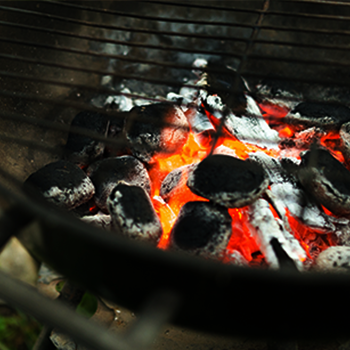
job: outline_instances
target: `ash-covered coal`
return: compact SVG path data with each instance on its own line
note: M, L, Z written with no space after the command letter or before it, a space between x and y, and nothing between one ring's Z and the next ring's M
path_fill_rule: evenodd
M350 163L350 122L346 123L345 123L341 126L339 134L340 136L341 141L342 153L347 163Z
M87 168L87 173L95 187L96 191L94 198L97 206L106 213L107 211L106 201L115 186L121 181L133 185L139 186L145 189L146 192L150 194L151 190L151 182L147 171L143 164L137 159L131 156L120 156L122 157L108 158L96 162Z
M105 147L105 142L97 140L85 135L79 134L73 131L71 131L68 136L67 142L64 150L65 154L65 158L71 162L76 164L80 167L84 167L90 164L90 163L103 155ZM70 126L85 129L88 131L96 133L102 136L107 136L109 125L109 120L108 116L95 112L84 111L77 114L73 120Z
M129 144L132 154L136 157L145 162L149 162L155 154L162 154L166 155L174 152L181 148L187 140L189 132L189 124L181 108L177 106L166 103L156 103L139 107L137 106L131 109L125 123L125 134Z
M322 271L327 272L343 272L350 273L350 247L338 246L330 247L319 254L315 262L315 268Z
M70 210L83 204L91 199L95 193L95 189L93 184L83 171L76 165L67 161L61 160L47 165L30 175L24 183L23 188L30 194L34 191L41 193L47 200L63 208Z
M262 167L256 162L249 159L245 161L226 155L213 155L206 158L196 166L194 170L190 173L187 184L191 191L198 195L208 199L220 205L230 208L242 207L251 203L259 197L267 188L269 182Z
M350 110L347 106L339 104L333 103L303 102L295 106L293 110L286 115L285 122L297 125L301 125L304 127L321 127L326 129L339 130L342 124L350 121Z
M221 207L209 202L187 202L181 209L170 235L170 245L172 249L188 252L194 255L198 255L209 258L222 258L232 232L231 224L232 220L226 208Z
M107 206L113 222L114 227L125 236L135 240L138 240L150 243L156 245L161 237L162 231L162 227L158 217L154 209L149 196L144 189L138 186L131 186L124 183L119 183L112 191L107 200Z
M335 158L325 149L315 149L305 152L302 156L302 160L301 167L298 173L300 182L301 182L305 190L329 210L338 215L350 215L350 172Z

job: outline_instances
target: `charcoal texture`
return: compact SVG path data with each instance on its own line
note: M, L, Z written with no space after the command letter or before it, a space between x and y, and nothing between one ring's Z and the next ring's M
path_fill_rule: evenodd
M151 187L150 179L147 171L143 164L138 160L131 156L120 156L122 157L109 158L99 161L93 164L87 169L87 173L96 188L95 201L98 207L103 211L107 211L106 201L115 186L121 181L132 185L136 185L144 188L146 192L150 193Z
M58 205L58 206L70 209L80 206L91 199L95 191L94 187L91 181L79 167L67 161L62 160L47 165L30 175L24 184L24 189L30 191L37 191L50 201Z
M103 154L105 146L103 142L92 138L88 136L79 134L73 131L68 134L68 139L65 148L65 155L66 159L82 167L86 166ZM108 116L95 112L84 111L77 114L73 120L71 126L85 129L90 132L94 132L107 137L109 122Z
M316 126L321 127L328 129L332 129L339 130L342 124L350 121L350 109L344 105L339 104L325 103L320 103L302 102L295 107L285 118L286 121L294 124L298 124L302 125L306 127Z
M145 162L149 162L155 154L166 154L174 152L184 145L187 139L189 131L189 126L186 118L180 107L166 103L158 103L139 107L135 107L130 111L125 124L125 128L124 132L129 143L130 148L134 156Z
M208 199L220 205L230 208L240 207L249 204L259 197L265 190L269 183L262 167L256 162L249 160L244 161L230 156L222 155L214 155L208 157L198 164L194 170L190 174L187 184L191 191L198 195Z
M108 209L112 218L114 226L124 235L132 239L144 241L155 244L157 244L162 233L162 229L161 224L148 195L141 187L127 185L120 182L113 190L108 198L107 203Z
M312 151L309 151L302 155L302 160L301 167L298 173L300 181L304 187L305 191L309 192L312 196L328 209L338 215L350 215L350 172L335 158L326 150L322 149L316 149Z
M209 202L187 202L181 209L177 219L171 232L171 246L176 249L207 257L217 258L222 257L232 233L231 222L231 218L226 209Z

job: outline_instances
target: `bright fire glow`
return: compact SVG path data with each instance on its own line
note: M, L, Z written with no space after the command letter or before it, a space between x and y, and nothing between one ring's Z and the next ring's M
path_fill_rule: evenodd
M208 201L192 193L186 185L188 173L184 170L180 181L182 185L178 187L166 202L160 197L160 186L165 177L172 171L183 166L197 163L204 159L211 151L213 138L208 133L208 140L203 140L204 133L197 140L195 134L191 131L186 142L180 151L166 156L154 156L150 164L149 172L152 183L152 202L163 226L163 234L158 245L159 248L164 249L168 248L171 229L182 206L189 201ZM247 207L228 210L232 220L232 235L228 244L223 262L230 263L230 254L238 250L251 266L261 265L264 259L256 242L251 234ZM308 259L314 259L321 251L334 244L329 234L312 230L290 214L287 209L286 213L292 233L307 253ZM220 146L233 151L236 156L243 160L248 158L250 153L257 152L264 152L268 155L275 158L279 158L279 151L272 149L266 149L255 145L240 141L223 129L222 136L217 140L216 147ZM283 125L283 119L288 112L285 108L268 104L260 105L267 122L278 129L281 138L293 138L296 134L292 127ZM339 135L331 132L320 139L320 144L328 148L337 159L343 162L344 160L339 148ZM219 120L207 113L214 126L217 127ZM272 206L272 212L277 219L278 215ZM333 214L324 208L327 215Z

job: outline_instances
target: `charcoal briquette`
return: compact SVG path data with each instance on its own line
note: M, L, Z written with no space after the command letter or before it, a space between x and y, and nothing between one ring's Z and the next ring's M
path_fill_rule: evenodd
M320 127L330 130L339 130L342 124L350 121L350 110L347 106L339 104L333 103L304 102L303 102L294 107L294 109L285 117L285 121L294 124L301 125L304 127L313 127L311 126Z
M130 147L132 154L136 157L145 162L149 162L155 154L159 154L164 155L173 153L182 147L187 140L189 132L189 124L183 112L180 107L166 103L157 103L143 106L136 106L130 111L126 121L124 131Z
M338 246L334 246L328 248L319 254L315 262L315 269L326 272L345 272L350 273L350 247Z
M302 161L300 170L298 172L299 179L305 190L315 198L321 204L334 213L340 215L350 215L350 172L335 158L325 149L313 149L315 150L305 152L302 156Z
M151 185L149 176L147 171L143 164L137 158L130 156L120 156L122 157L109 158L98 161L89 166L87 170L87 174L91 179L96 189L95 198L96 205L102 210L106 212L107 210L106 202L109 195L117 184L122 181L129 184L139 186L145 189L146 192L150 194L151 190Z
M186 203L181 209L170 235L170 245L172 249L178 250L209 258L217 259L222 257L232 233L232 220L226 208L221 207L209 202L194 201Z
M81 167L85 167L103 154L105 147L104 142L93 138L89 136L80 134L74 131L70 131L64 151L65 153L65 158ZM95 112L84 111L77 114L73 120L70 126L85 129L89 132L94 132L103 136L107 136L109 124L108 116Z
M161 237L162 231L162 227L158 217L154 209L149 196L141 187L128 185L124 183L119 183L112 191L107 200L107 207L112 218L113 224L118 232L129 238L146 242L156 245Z
M30 175L24 184L24 189L31 192L34 191L41 193L45 198L63 208L72 209L81 205L89 201L93 196L95 192L94 186L91 181L81 169L76 165L67 161L61 160L47 165Z
M269 183L265 173L261 165L254 161L248 159L244 161L227 155L213 155L206 158L196 166L189 176L187 183L188 187L196 194L228 208L235 208L244 206L250 204L260 196L266 189Z

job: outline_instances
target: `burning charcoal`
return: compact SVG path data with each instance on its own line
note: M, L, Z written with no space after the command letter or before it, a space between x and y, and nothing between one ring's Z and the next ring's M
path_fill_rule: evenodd
M203 86L210 96L217 95L226 106L238 114L244 114L247 107L247 102L245 93L248 89L246 82L242 78L232 67L224 66L221 62L213 61L209 61L206 68L221 70L224 72L202 72L201 81L197 84Z
M302 161L301 168L299 171L299 179L306 191L307 191L325 207L329 210L338 215L350 215L350 172L335 158L326 150L322 149L316 149L302 154Z
M95 199L96 205L103 211L107 212L106 200L115 186L122 181L129 184L139 186L143 188L150 194L151 188L150 179L147 170L141 162L132 156L122 156L120 157L104 159L94 163L87 170L87 174L91 179L96 188Z
M245 161L229 156L223 155L214 155L208 157L198 164L189 176L187 184L191 191L198 195L211 200L216 203L224 206L228 208L232 208L241 207L251 203L259 197L266 189L269 183L265 175L263 168L257 163L248 159Z
M283 117L301 101L303 97L297 90L293 83L285 80L275 80L267 79L258 84L256 92L259 99L259 105L267 114L278 117Z
M307 225L312 228L325 233L334 231L335 227L328 217L319 206L312 202L294 179L282 166L281 162L278 160L269 156L262 152L257 152L250 155L250 158L261 164L270 180L270 193L274 196L276 204L280 203L284 215L286 207L291 214L302 221Z
M231 112L227 115L224 124L227 131L238 139L243 142L248 142L266 148L278 148L277 145L280 139L276 130L271 129L264 119L256 102L249 96L247 96L247 107L244 114L239 117ZM218 96L209 96L206 100L206 107L213 116L218 119L222 118L225 107Z
M292 259L295 265L300 270L304 269L302 263L306 258L306 254L297 239L285 229L281 220L275 218L267 201L263 199L258 199L249 207L250 223L256 230L252 230L252 234L255 238L268 263L270 264L271 268L280 268L280 264L277 256L271 243L272 239L276 239L285 253Z
M148 242L156 245L158 242L162 233L162 228L161 224L148 195L141 187L135 186L130 186L126 184L120 183L113 190L107 200L107 206L112 218L113 224L122 234L132 239Z
M339 130L342 124L350 121L350 109L344 105L328 103L322 103L302 102L295 107L285 118L285 121L292 124L301 125L305 127L310 127L314 126L332 130Z
M111 225L112 219L110 215L107 215L100 211L97 214L93 215L87 215L80 218L83 222L93 225L93 226L102 228L106 230L111 230Z
M186 165L178 168L169 173L162 182L160 190L160 195L166 202L170 198L177 194L177 193L182 191L182 189L186 186L186 182L189 174L194 168L197 164L193 164L189 165Z
M182 147L187 140L189 132L189 126L186 118L180 107L166 103L159 103L138 107L134 107L129 113L125 126L125 131L126 137L130 145L131 150L134 156L145 162L149 162L155 154L166 154L173 153Z
M206 146L210 143L215 133L215 129L213 125L206 114L202 106L198 106L194 105L190 105L188 109L185 113L191 127L191 129L194 134L196 138L200 143L201 145Z
M73 131L68 134L68 139L65 148L65 155L66 159L76 164L80 167L84 167L102 155L105 147L103 142L84 135L78 134ZM96 112L83 111L76 115L72 122L71 126L85 129L90 132L94 132L104 136L107 136L109 121L107 116Z
M170 244L172 248L208 258L218 259L223 257L228 242L232 233L231 218L226 209L209 202L187 202L181 209L170 235Z
M227 254L228 262L231 264L238 266L244 266L244 267L248 266L248 262L240 252L236 250L234 250Z
M330 247L320 253L316 260L316 264L315 265L316 269L323 271L338 272L350 272L350 247L334 246L335 247Z
M339 133L341 141L342 148L342 152L347 163L350 163L350 122L343 124L341 128Z
M94 186L91 181L79 167L67 161L62 160L47 165L30 175L24 184L24 189L31 191L39 191L45 198L63 208L72 209L81 205L91 199L95 192Z

